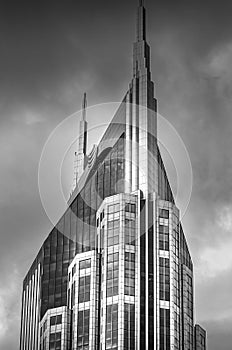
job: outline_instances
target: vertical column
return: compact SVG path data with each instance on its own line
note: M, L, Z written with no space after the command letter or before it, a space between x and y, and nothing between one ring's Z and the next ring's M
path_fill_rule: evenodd
M33 309L34 295L33 290L34 292L34 275L33 275L31 280L30 295L30 308L29 321L28 319L29 323L29 348L31 348L32 344L32 329L33 325L32 321L33 322L32 318L33 314Z
M139 162L138 155L139 157L138 148L138 141L139 143L138 134L138 107L137 102L138 104L137 87L137 78L134 78L132 82L132 191L136 191L138 188L138 177L139 179L138 172L138 168Z
M35 349L39 349L39 343L40 331L39 327L40 317L40 265L39 263L37 270L37 279L36 296L36 307L35 324L35 331L34 329L35 335Z
M34 282L33 283L33 291L32 289L33 297L32 309L31 330L31 345L35 350L34 339L35 334L34 333L35 329L35 325L36 309L36 297L37 279L37 269L36 269L33 275Z
M27 335L26 342L27 342L26 346L26 350L30 350L30 317L31 301L31 283L32 283L30 279L29 283L28 294L28 303L27 307L28 305L27 312Z
M154 255L153 262L153 278L154 298L153 302L154 312L154 349L158 349L157 344L158 346L157 339L157 298L157 268L158 252L158 248L157 221L157 204L156 193L153 193L153 257Z
M24 339L23 350L26 350L27 349L27 345L28 329L27 325L28 315L28 307L29 291L29 287L27 283L26 287L25 296L26 294L25 301L25 310L24 327L24 331L25 337Z
M131 192L132 182L132 162L131 164L132 158L132 117L131 112L132 114L131 108L132 106L130 102L130 92L127 93L126 102L126 127L125 148L125 192L129 193Z
M148 273L149 259L149 253L148 249L149 241L148 236L149 224L149 220L148 216L149 214L149 210L148 206L149 204L148 197L147 200L145 202L146 209L145 220L145 235L146 243L145 241L146 254L145 252L146 260L145 272L146 288L146 299L145 303L146 315L146 350L149 350L149 306L149 277Z
M136 246L136 253L137 257L136 262L136 282L134 283L137 283L136 288L137 286L135 293L135 316L136 320L135 325L135 330L137 339L137 349L140 349L140 298L141 289L140 280L141 271L140 264L140 240L141 228L140 224L141 206L141 192L139 191L138 190L137 219L136 242L135 241Z
M23 290L22 303L21 320L21 327L20 344L20 350L22 350L24 349L25 335L25 318L26 302L26 292L27 291Z

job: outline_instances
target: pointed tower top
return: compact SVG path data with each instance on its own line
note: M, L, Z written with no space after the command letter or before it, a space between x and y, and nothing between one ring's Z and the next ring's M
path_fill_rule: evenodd
M137 37L137 41L145 41L146 39L146 11L144 7L144 0L139 0L139 3L137 17L137 27L136 31L137 31L136 35Z
M82 104L82 120L86 121L86 115L87 101L87 96L85 91Z

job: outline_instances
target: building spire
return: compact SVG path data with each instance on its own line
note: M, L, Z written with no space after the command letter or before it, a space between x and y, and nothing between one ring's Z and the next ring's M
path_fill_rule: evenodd
M74 173L73 190L74 190L85 168L87 156L87 124L86 117L87 103L87 99L86 92L85 92L83 97L82 106L82 115L79 126L78 148L75 154L74 169Z
M136 30L136 40L134 44L133 63L133 77L137 76L142 73L143 75L145 71L145 69L149 75L150 73L150 51L149 46L146 41L146 10L144 6L144 0L139 0L138 5L137 11Z
M137 12L137 21L136 36L137 41L145 41L146 39L146 11L144 5L144 0L139 0L139 4Z
M86 121L86 116L87 102L87 96L85 91L82 104L82 120L85 121Z

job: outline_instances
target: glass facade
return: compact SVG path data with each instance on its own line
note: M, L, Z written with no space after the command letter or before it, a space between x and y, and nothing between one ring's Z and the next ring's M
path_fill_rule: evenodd
M132 304L125 303L124 312L124 348L128 350L135 350L135 306L136 305Z
M170 301L170 264L169 259L163 258L159 258L159 262L160 266L159 271L159 282L160 280L159 288L160 298L161 300Z
M159 225L159 248L160 250L164 250L169 251L169 226Z
M125 295L129 295L134 296L135 294L135 253L125 252L125 272L124 287L124 291Z
M55 308L61 306L65 306L67 301L67 286L68 274L67 276L68 267L70 263L74 257L76 252L76 247L75 243L57 231L56 227L52 232L49 237L45 242L43 248L42 265L43 267L41 277L41 319L45 313L48 309Z
M170 310L168 309L162 309L161 307L160 312L160 350L170 350Z
M66 350L70 349L70 328L71 316L70 312L66 306L64 307L54 308L47 311L42 319L40 323L40 345L39 350L48 350L53 349L62 350Z
M100 266L99 257L95 250L82 253L76 255L69 267L69 277L70 275L68 286L68 303L71 314L71 330L72 336L71 338L70 349L86 349L91 350L96 348L99 338L98 310L100 310L99 305L99 287L100 279L99 272Z
M115 253L108 254L107 269L107 297L118 295L119 279L119 253L117 252Z
M102 255L101 272L101 286L100 284L101 293L100 306L101 310L100 321L101 327L100 345L102 349L106 349L110 348L117 349L135 349L135 295L136 265L139 262L136 260L137 232L137 196L128 194L119 194L105 199L97 213L98 231L97 229L98 239L98 252ZM128 221L130 226L133 221L133 242L128 241ZM115 221L117 222L116 226L115 235L118 239L116 243L112 245L110 239L115 228ZM104 233L102 236L102 227L104 227Z
M118 348L118 304L114 304L110 305L107 305L106 314L106 349L112 349L117 350Z
M78 338L77 345L77 349L80 350L88 350L89 348L89 326L90 310L83 310L78 312L78 318L77 337Z

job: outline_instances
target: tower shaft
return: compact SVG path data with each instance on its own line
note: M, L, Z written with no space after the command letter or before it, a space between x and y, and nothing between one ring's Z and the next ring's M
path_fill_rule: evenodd
M85 92L84 95L82 105L82 118L79 124L79 132L78 145L78 149L75 153L74 169L74 173L73 190L74 190L85 168L86 162L87 142L87 128L88 124L86 120L87 99L86 94Z

